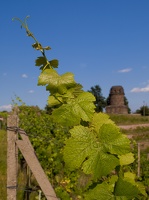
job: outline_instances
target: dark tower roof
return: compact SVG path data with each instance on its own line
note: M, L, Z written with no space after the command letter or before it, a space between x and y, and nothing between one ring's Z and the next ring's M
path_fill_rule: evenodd
M124 95L124 90L122 86L112 86L110 90L110 94L120 94Z

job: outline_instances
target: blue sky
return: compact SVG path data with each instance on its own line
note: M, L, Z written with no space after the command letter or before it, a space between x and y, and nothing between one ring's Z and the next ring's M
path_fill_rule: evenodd
M17 17L23 20L27 15L31 15L28 21L28 26L40 43L44 46L48 45L53 49L47 52L47 56L50 60L55 58L59 60L59 67L58 72L61 74L69 71L75 74L75 80L83 85L84 90L89 90L91 86L98 85L101 87L103 96L107 98L111 87L117 85L123 86L126 98L128 99L130 108L133 112L144 104L149 106L149 0L55 0L13 0L6 0L1 2L0 11L0 87L1 94L0 97L0 110L4 110L9 109L13 99L15 99L15 95L19 96L27 105L37 105L41 108L44 108L47 102L48 94L45 89L45 87L37 86L38 77L40 72L38 68L34 65L36 57L40 56L40 52L35 51L31 46L33 43L32 39L26 36L25 30L21 29L19 21L12 21L12 17Z

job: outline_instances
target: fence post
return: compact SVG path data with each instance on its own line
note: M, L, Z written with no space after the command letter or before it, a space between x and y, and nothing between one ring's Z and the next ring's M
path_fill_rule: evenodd
M8 116L7 123L7 128L8 126L7 133L7 200L16 200L17 196L17 183L18 159L18 149L16 143L17 138L18 136L16 130L15 132L15 127L19 126L18 125L18 116L15 114L11 114L13 115Z
M140 161L140 143L138 143L138 177L140 177L140 164L141 166Z

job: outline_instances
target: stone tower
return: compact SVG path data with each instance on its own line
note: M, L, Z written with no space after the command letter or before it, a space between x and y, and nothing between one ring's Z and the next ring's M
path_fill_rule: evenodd
M110 90L108 105L106 108L106 113L113 114L111 113L116 114L128 114L128 108L124 103L124 90L122 86L112 86Z

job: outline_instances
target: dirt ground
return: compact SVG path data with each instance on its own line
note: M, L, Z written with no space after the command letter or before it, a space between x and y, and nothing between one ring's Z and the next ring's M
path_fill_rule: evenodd
M135 125L137 124L133 125L120 125L119 127L126 130L132 129L136 129L138 127L149 127L149 123L147 124L139 124Z

